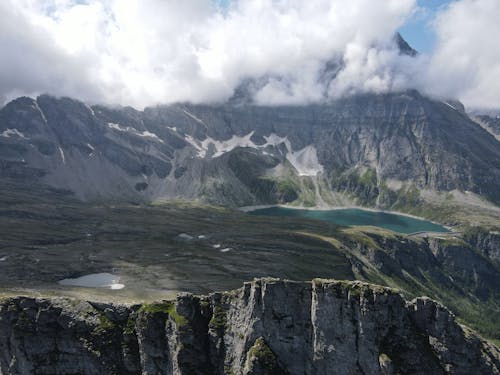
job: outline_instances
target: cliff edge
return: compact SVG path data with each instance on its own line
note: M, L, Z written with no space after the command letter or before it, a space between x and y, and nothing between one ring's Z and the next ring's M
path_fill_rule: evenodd
M452 313L439 303L427 298L418 298L408 303L396 290L365 283L315 279L311 282L298 282L273 279L257 279L234 291L198 296L180 293L176 300L131 306L96 303L62 298L7 298L0 301L0 374L247 374L500 374L500 350L466 327L459 325Z

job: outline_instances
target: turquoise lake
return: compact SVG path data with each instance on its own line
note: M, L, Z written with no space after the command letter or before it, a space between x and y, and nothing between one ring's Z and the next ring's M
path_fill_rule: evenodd
M317 210L300 209L280 207L271 207L250 211L249 214L255 215L300 217L310 219L322 220L344 226L374 226L392 230L396 232L408 234L418 232L449 232L449 230L440 225L422 219L418 219L401 215L377 211L371 211L360 209Z

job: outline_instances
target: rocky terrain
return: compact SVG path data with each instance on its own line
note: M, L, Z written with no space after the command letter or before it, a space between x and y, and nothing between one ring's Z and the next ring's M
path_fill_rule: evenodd
M0 174L3 179L40 184L71 191L84 200L154 201L177 198L192 199L232 206L292 202L305 205L356 203L369 206L390 207L396 205L410 207L418 204L422 191L450 192L455 191L470 192L494 202L500 200L500 149L498 140L466 115L460 103L433 100L422 96L415 90L396 94L355 96L326 104L284 107L261 107L250 104L224 104L202 105L179 104L149 108L139 111L129 108L112 108L92 106L67 98L40 97L15 99L0 110Z
M219 290L231 290L256 277L271 277L299 280L310 280L316 277L365 281L400 289L408 300L424 294L443 303L464 322L488 338L500 341L500 302L499 229L494 227L471 227L463 233L441 233L430 237L425 234L409 236L374 227L345 227L326 222L301 218L256 216L225 208L182 202L172 202L152 205L82 203L67 192L44 190L42 186L10 185L0 181L3 193L0 197L0 295L67 296L93 300L137 303L172 296L178 291L206 294ZM118 290L99 288L82 288L58 285L59 280L103 272L117 275L125 288Z
M489 259L493 262L500 266L500 233L499 228L489 229L480 227L476 228L472 228L464 233L464 237L466 241L481 252L485 257Z
M129 107L112 107L45 95L35 98L19 97L0 109L0 374L115 374L119 375L200 374L500 374L500 281L500 123L497 115L468 114L459 101L425 97L415 90L383 94L362 94L331 101L293 106L258 106L253 100L254 93L270 81L284 78L268 75L243 81L226 103L160 105L139 110ZM319 207L354 205L393 209L425 217L453 227L454 233L405 235L373 227L344 227L314 220L255 217L236 211L234 207L281 203L298 206ZM61 285L60 281L106 273L120 289ZM327 88L342 68L343 60L326 61L319 79ZM398 33L394 40L401 54L415 57L418 53ZM284 281L291 278L313 282Z
M19 297L2 300L0 306L0 372L8 374L276 374L498 374L500 370L500 351L469 329L457 323L452 313L440 304L428 298L418 298L408 303L394 290L363 283L316 279L311 282L293 282L274 279L258 279L235 291L199 296L184 294L178 295L176 300L133 306L102 304L62 298L51 299Z
M128 107L107 107L46 95L17 98L0 109L0 234L0 374L476 374L500 374L500 351L461 323L465 323L496 343L500 340L500 132L498 117L467 113L460 102L428 98L413 90L398 93L357 95L323 103L294 106L257 106L251 99L253 90L270 77L242 83L228 103L197 105L182 103L145 108L141 111ZM403 235L373 227L345 227L311 220L253 217L229 208L276 203L305 206L357 205L406 211L452 226L457 232L445 234ZM121 290L60 286L58 280L103 272L119 274ZM342 63L327 62L322 80L333 80ZM414 57L417 53L398 35L395 40L401 52ZM236 287L255 277L260 278L233 292L213 292ZM268 278L315 280L307 283Z
M493 116L487 115L478 115L474 117L475 121L479 124L486 130L492 134L497 140L500 140L500 117L497 115Z

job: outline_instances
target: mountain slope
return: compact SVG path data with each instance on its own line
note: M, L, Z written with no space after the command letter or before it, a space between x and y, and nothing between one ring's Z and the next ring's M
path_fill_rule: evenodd
M479 124L486 130L492 134L496 139L500 141L500 116L478 115L474 116L474 120Z
M399 94L365 95L342 99L328 104L290 107L262 107L250 105L197 105L181 104L148 108L141 112L128 108L91 107L71 99L42 96L37 99L18 98L0 110L0 172L3 178L44 183L54 187L71 190L84 200L104 199L152 201L171 198L201 199L210 202L236 206L291 201L312 205L322 202L337 204L347 197L362 204L390 207L403 197L407 199L422 191L470 191L494 202L500 202L500 148L497 140L465 115L459 106L426 98L414 91Z

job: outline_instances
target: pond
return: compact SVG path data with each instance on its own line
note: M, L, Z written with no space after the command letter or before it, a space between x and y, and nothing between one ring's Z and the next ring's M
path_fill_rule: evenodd
M60 285L71 286L75 286L96 288L119 289L124 289L125 285L119 283L121 277L108 273L97 273L95 274L90 274L86 275L76 278L71 278L60 280L59 283Z

